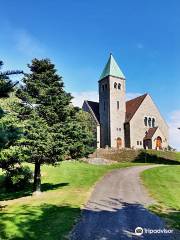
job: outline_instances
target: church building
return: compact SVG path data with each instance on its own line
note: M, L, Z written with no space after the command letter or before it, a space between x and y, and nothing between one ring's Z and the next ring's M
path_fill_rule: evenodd
M138 149L142 148L147 149L166 149L168 146L168 127L165 121L161 115L157 107L149 94L145 94L136 98L126 101L126 79L111 53L108 61L102 73L98 82L99 84L99 102L96 102L85 100L82 108L84 111L89 112L93 123L94 123L97 141L96 140L97 148L103 148L107 147L116 148L129 148Z

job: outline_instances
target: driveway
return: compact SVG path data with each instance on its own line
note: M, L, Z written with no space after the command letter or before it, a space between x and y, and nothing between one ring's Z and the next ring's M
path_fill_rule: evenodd
M178 233L156 233L158 234L150 233L144 233L140 236L135 235L135 231L136 227L140 227L148 229L167 229L163 220L154 214L148 211L145 207L153 203L154 201L148 194L145 188L142 184L139 176L142 171L156 166L152 166L138 166L116 170L109 173L98 182L88 202L82 212L82 217L76 225L73 230L70 237L71 240L127 240L132 239L163 240L180 239L180 234L178 239Z

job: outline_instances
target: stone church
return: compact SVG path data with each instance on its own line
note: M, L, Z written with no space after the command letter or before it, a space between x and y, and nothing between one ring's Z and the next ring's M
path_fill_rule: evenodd
M168 146L168 127L165 121L161 115L157 107L149 94L145 94L136 98L126 101L126 79L111 53L108 61L99 79L99 102L96 102L85 100L82 108L84 111L89 112L95 127L97 140L96 143L98 148L103 148L107 147L116 148L132 148L137 149L141 148L148 149L166 149Z

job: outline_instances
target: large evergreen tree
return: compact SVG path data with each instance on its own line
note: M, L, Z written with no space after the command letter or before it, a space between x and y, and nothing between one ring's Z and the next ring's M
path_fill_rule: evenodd
M17 108L19 119L25 122L25 135L21 143L26 154L28 161L35 164L34 177L34 191L40 191L41 179L41 175L40 170L41 164L47 163L54 164L64 159L67 159L74 156L75 158L86 155L91 151L90 147L94 136L85 124L81 124L82 118L79 117L79 109L72 106L71 102L72 98L71 95L64 90L64 85L61 77L57 73L55 68L51 61L47 59L39 60L35 58L29 66L30 72L29 74L25 74L25 76L22 80L23 84L17 92L17 96L22 100Z
M14 83L9 79L9 75L24 73L21 71L8 71L2 72L1 69L3 65L3 61L0 61L0 168L1 168L7 172L5 173L12 171L16 166L19 162L17 141L18 141L22 133L18 123L17 119L11 111L10 111L9 107L11 100L10 102L9 94L14 91L14 86L18 83Z

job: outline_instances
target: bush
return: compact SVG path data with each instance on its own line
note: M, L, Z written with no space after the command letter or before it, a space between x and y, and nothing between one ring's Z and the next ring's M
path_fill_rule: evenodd
M24 167L21 166L6 172L5 177L5 186L7 189L16 190L21 190L28 186L29 185L31 181L33 176L32 172L28 166L24 166Z

